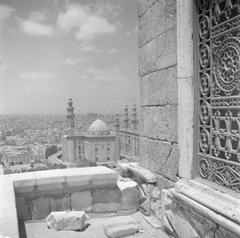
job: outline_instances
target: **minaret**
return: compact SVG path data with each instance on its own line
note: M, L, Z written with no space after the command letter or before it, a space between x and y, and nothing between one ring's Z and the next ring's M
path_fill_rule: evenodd
M136 109L136 105L134 102L132 110L132 122L133 130L135 130L136 132L137 128L137 116Z
M128 127L128 123L129 121L128 114L128 108L127 104L125 104L124 113L124 127L127 131Z
M67 115L67 121L68 133L69 135L73 135L74 133L74 111L73 102L71 97L70 96L68 100Z
M119 161L120 159L120 133L119 135L120 130L119 115L116 115L115 130L116 135L115 150L115 161Z

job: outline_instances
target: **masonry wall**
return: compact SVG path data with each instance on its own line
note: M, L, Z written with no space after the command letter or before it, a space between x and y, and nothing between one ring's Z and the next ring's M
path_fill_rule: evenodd
M141 134L140 143L140 164L144 167L156 173L158 178L158 183L160 188L172 186L178 175L178 164L179 156L177 130L178 91L177 78L177 35L176 12L176 0L139 0L138 12L139 30L139 67L140 83L141 105L140 134Z

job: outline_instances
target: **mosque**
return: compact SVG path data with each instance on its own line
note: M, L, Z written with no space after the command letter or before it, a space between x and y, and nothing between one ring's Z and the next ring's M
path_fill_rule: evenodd
M111 162L119 160L119 147L117 141L117 133L111 132L105 122L99 119L95 120L89 127L87 131L75 135L74 120L74 110L72 98L69 98L68 102L67 113L67 120L68 134L62 137L62 159L67 162L81 164L86 160L93 163L100 164L103 162Z

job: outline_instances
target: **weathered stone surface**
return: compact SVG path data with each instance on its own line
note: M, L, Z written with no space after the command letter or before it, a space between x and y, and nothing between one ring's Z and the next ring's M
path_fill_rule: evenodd
M139 184L146 183L155 183L156 181L155 174L150 171L138 165L138 163L120 163L119 166L123 172L123 177L130 177L134 180Z
M92 197L90 191L84 191L80 192L74 193L71 195L71 205L73 210L84 210L91 207L92 203Z
M71 208L70 195L66 195L62 197L51 197L50 200L50 211L57 211L70 210Z
M143 76L158 70L176 65L177 63L177 50L176 31L176 27L172 27L172 28L160 35L156 38L147 43L140 48L139 49L139 61L140 69L139 67L140 76Z
M140 17L144 12L145 12L152 6L154 6L152 5L158 1L159 0L139 0L138 3L138 13Z
M116 202L110 202L106 203L97 203L92 206L92 211L98 213L114 212L116 212L120 210L120 203Z
M177 142L177 105L165 105L167 106L157 107L142 107L141 112L142 117L141 118L141 127L142 135L147 137L149 138L167 141L172 142Z
M176 66L167 69L154 72L145 76L141 78L141 89L142 106L159 105L173 104L177 104L178 102L178 98L177 77Z
M31 212L30 203L25 199L27 198L21 197L16 197L16 201L17 215L19 220L30 220L31 218Z
M114 227L106 228L105 232L106 236L107 236L111 238L118 238L132 235L136 233L137 231L138 233L138 225L134 224L129 224L127 225L123 225Z
M140 164L144 167L154 172L172 180L176 181L177 177L178 169L179 154L178 145L174 143L165 142L165 141L152 140L148 138L141 138L141 149L140 151L143 156L141 156Z
M169 30L159 36L156 40L156 44L157 52L156 51L157 57L156 55L157 60L156 65L157 69L161 69L164 68L177 64L177 32L176 25Z
M142 76L155 71L157 70L157 52L156 54L157 47L156 49L157 45L156 39L154 39L146 44L140 48L139 49L139 64L140 66L139 71L141 76Z
M110 222L105 223L104 226L104 232L108 237L115 238L131 235L137 232L139 228L137 221L132 217L130 216L122 216L118 217L113 217Z
M50 202L49 197L43 197L45 196L38 198L32 201L31 202L31 211L32 219L43 219L47 217L47 216L50 212Z
M160 191L162 191L162 189L166 189L170 188L174 186L174 182L160 175L156 175L157 181L157 185Z
M174 0L160 0L157 2L144 13L143 15L139 17L139 44L140 46L150 41L158 36L163 33L167 31L175 25L176 25L176 1Z
M89 219L85 212L81 211L64 211L62 212L51 212L47 218L45 220L47 224L48 228L58 230L82 230L86 227L88 219Z
M120 201L120 193L119 189L96 189L96 190L92 192L93 202L93 204L101 203L105 203L118 202Z
M118 181L118 186L120 190L122 199L121 204L121 209L124 210L136 210L139 208L140 202L140 190L138 184L134 181L130 179L124 178L120 178Z

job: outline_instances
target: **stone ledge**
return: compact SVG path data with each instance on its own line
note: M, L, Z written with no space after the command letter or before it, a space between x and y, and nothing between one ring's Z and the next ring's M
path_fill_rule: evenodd
M190 181L186 180L181 180L175 184L175 188L169 189L170 193L175 197L181 200L183 203L188 204L196 210L201 214L207 217L222 226L240 236L240 213L239 209L240 207L240 203L239 198L230 195L222 192L216 189L212 188L197 181L191 180Z

